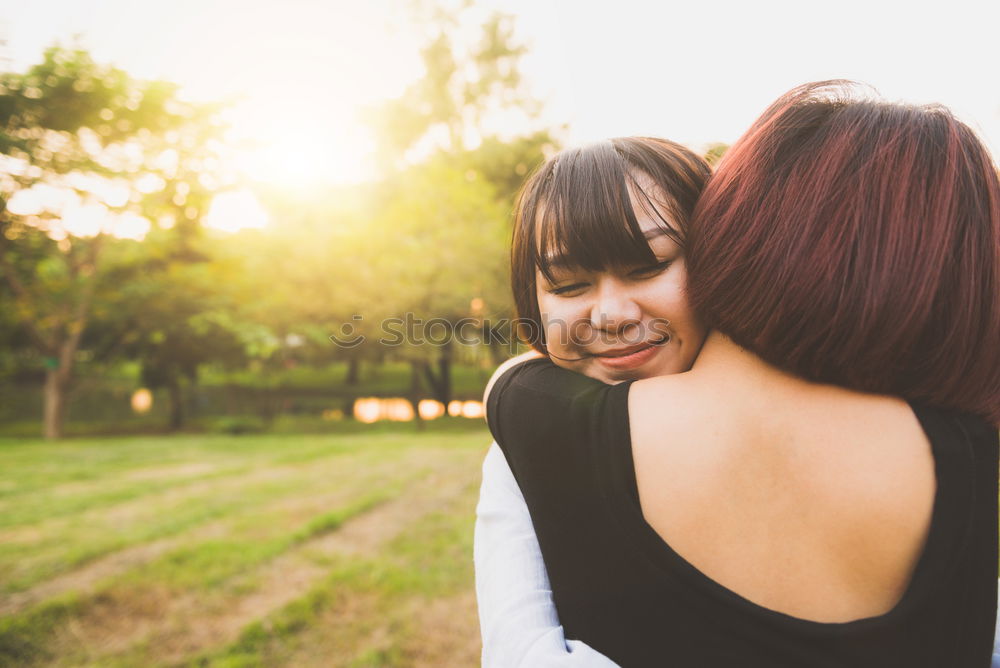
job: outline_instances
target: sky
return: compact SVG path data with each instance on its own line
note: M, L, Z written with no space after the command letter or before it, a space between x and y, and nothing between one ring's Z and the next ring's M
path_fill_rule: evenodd
M543 120L552 126L567 125L565 138L571 145L613 136L643 134L667 137L696 148L717 141L731 143L771 101L796 84L828 78L848 78L871 84L889 100L946 104L984 137L996 157L1000 152L1000 0L934 2L879 0L825 2L756 0L697 2L618 0L482 0L474 11L502 10L515 16L516 37L530 49L521 66L529 92L544 103ZM140 78L164 78L178 82L191 99L233 99L230 117L238 137L255 142L242 167L255 178L291 183L356 182L372 174L371 139L363 120L367 107L398 94L421 74L419 51L423 36L411 12L412 0L24 0L0 0L0 57L8 68L21 71L39 60L45 46L81 44L100 62L114 63Z

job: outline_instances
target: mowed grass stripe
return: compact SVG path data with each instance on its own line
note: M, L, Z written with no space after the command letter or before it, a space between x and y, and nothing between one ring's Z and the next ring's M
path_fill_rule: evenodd
M70 593L34 608L25 614L0 618L0 666L30 666L42 659L49 658L50 654L45 648L44 643L49 636L48 630L64 627L72 617L83 608L80 596Z
M152 659L167 648L180 646L177 657L185 655L184 645L202 652L213 637L194 642L199 617L213 610L223 619L234 605L249 622L257 612L252 606L265 604L286 585L271 564L311 564L318 577L329 570L331 556L318 547L325 543L336 546L342 529L366 524L365 518L386 506L406 507L408 478L424 480L443 464L468 477L477 478L477 470L487 439L479 432L471 434L381 435L338 437L342 440L360 440L366 451L379 454L375 458L354 457L341 460L353 470L343 475L357 483L345 489L345 503L304 516L309 495L321 488L300 484L295 493L279 494L257 509L258 519L272 526L281 525L282 533L262 529L252 519L254 511L233 509L216 529L222 536L190 545L186 543L113 581L90 596L68 594L2 620L0 636L0 666L12 655L18 657L16 665L156 665ZM89 629L99 636L103 627L112 637L98 638L95 645L84 649L69 630ZM192 623L164 629L166 611L178 611L177 601ZM316 461L315 453L299 452L285 439L282 460ZM385 475L376 464L380 458L383 465L403 470L401 474ZM298 473L308 480L314 467L304 466ZM336 548L350 552L350 545L342 544ZM228 636L234 639L240 627L234 628ZM168 642L160 643L152 640L162 636Z
M250 458L256 454L270 455L270 444L232 437L207 435L172 437L129 437L98 439L91 438L52 442L39 439L18 440L0 439L0 469L5 473L0 479L0 498L16 494L49 489L57 485L74 482L83 483L103 479L124 472L196 462L227 461L235 450Z
M357 510L367 506L371 512L345 521L346 536L341 540L338 532L322 534L316 539L300 542L292 549L252 571L246 570L227 580L215 582L213 587L197 588L190 586L183 592L164 597L164 588L148 582L146 588L137 589L122 582L81 608L73 621L79 635L91 640L88 647L73 646L74 640L61 633L51 644L64 647L59 653L74 665L89 663L97 665L173 665L184 661L185 656L235 637L246 623L293 599L329 570L330 559L340 553L347 554L365 542L366 526L380 525L395 512L388 504L403 510L402 518L408 518L413 507L412 494L440 491L440 483L425 475L416 486L411 485L395 499L372 506L369 498L353 505ZM117 625L108 626L108 618L119 620ZM399 530L412 522L396 522ZM388 512L376 517L384 507Z
M318 446L297 448L291 453L272 447L263 451L259 446L240 449L231 443L232 439L206 438L204 447L209 453L203 460L196 460L203 471L194 475L184 472L183 461L169 456L159 462L147 457L124 466L105 457L94 457L94 461L78 467L68 476L53 476L53 472L59 470L55 463L34 458L17 466L5 461L0 447L0 467L4 479L34 481L15 491L11 491L0 502L0 530L66 516L71 516L94 509L136 499L144 495L161 493L177 488L230 477L237 477L254 470L272 466L289 466L354 452L363 446L359 443L323 444ZM155 473L159 470L169 471L180 467L180 474L157 479Z
M337 481L336 470L343 470L345 475L381 460L390 460L403 457L407 449L392 446L363 449L360 445L350 450L338 449L325 459L313 458L307 468L303 464L253 468L240 477L176 488L166 495L147 497L110 509L94 510L75 518L49 521L28 529L41 540L20 542L12 539L0 543L0 590L10 593L24 590L39 582L83 565L103 555L134 545L181 533L199 525L261 505L271 500L304 490L316 490Z
M374 556L340 560L330 575L313 589L274 614L251 623L230 646L179 665L231 668L238 666L341 666L345 667L380 666L475 666L478 659L478 630L472 593L472 529L478 479L454 488L441 504L410 525ZM451 623L452 636L446 639L434 637L445 625L444 620L460 616L460 624ZM458 602L460 609L437 606L433 602L444 599ZM442 653L433 648L441 643L455 651Z
M194 597L277 557L285 551L331 531L345 522L368 511L402 491L402 485L350 501L343 507L320 516L317 521L283 536L264 542L248 540L220 539L180 548L144 568L111 582L87 596L71 595L48 601L25 613L8 617L0 627L0 665L7 665L3 660L15 655L18 661L10 665L30 665L53 658L48 651L54 638L62 634L62 645L69 645L65 631L69 626L87 628L89 616L100 620L101 632L115 631L102 620L109 617L125 621L124 632L130 624L128 617L142 611L143 606L133 607L136 599L162 602L144 612L156 614L166 612L171 600ZM75 657L73 661L90 662L95 658L89 651ZM114 638L116 645L129 645L126 631Z
M45 580L30 590L8 595L0 600L0 615L20 612L28 605L72 589L92 590L98 581L113 577L131 578L124 570L140 570L159 557L180 561L178 553L197 549L205 540L224 536L230 539L240 537L255 550L261 550L260 543L286 531L286 527L301 524L299 540L315 535L323 527L332 528L332 524L355 512L353 508L337 509L342 505L362 495L372 487L380 491L378 498L361 499L365 503L374 503L387 491L386 486L393 481L393 468L400 474L413 469L416 463L412 451L402 451L400 456L389 459L382 453L371 452L340 463L328 474L322 469L311 471L309 475L316 479L310 485L298 484L292 493L250 504L246 494L242 495L239 510L220 516L216 521L199 525L185 534L165 539L161 536L150 542L141 541L96 560L82 569L70 570L59 577ZM307 521L316 525L305 526Z
M204 591L220 585L228 579L273 558L291 548L337 529L345 522L374 508L378 505L399 496L407 486L420 476L418 472L381 479L379 487L366 492L371 482L366 480L349 488L355 496L340 501L340 506L300 522L264 522L259 531L248 532L232 531L221 537L187 543L123 577L119 584L137 588L150 585L159 586L165 585L176 591Z
M182 502L201 495L218 496L240 488L257 479L276 480L283 477L292 480L301 479L303 468L301 463L293 465L283 463L263 462L253 465L226 470L225 475L207 476L195 476L164 489L153 486L148 486L144 495L113 506L84 509L70 517L47 517L21 529L10 529L0 532L0 536L6 544L29 544L46 538L52 540L64 538L65 528L78 524L94 525L109 517L113 520L116 528L120 528L123 520L142 521L143 514L149 515L153 509L166 509L165 503ZM339 462L339 458L371 457L372 453L359 447L327 454L325 464L321 459L308 469L312 471L330 467ZM349 467L355 464L346 460L343 465ZM52 493L59 493L57 487Z

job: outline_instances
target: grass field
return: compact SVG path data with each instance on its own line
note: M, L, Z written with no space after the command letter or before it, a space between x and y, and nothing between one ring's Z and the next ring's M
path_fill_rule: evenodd
M354 668L381 666L456 667L477 665L480 647L474 601L471 550L473 518L482 458L489 440L484 428L433 429L417 434L411 426L397 426L353 434L289 436L191 436L71 440L59 442L0 440L0 666L342 666Z

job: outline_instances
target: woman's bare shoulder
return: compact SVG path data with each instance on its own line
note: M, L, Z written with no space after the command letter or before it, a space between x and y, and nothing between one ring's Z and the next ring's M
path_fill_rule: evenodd
M672 432L683 431L703 425L707 417L723 418L719 403L726 401L725 392L704 383L695 374L688 372L635 381L631 386L629 395L629 411L634 421L654 425L670 425Z

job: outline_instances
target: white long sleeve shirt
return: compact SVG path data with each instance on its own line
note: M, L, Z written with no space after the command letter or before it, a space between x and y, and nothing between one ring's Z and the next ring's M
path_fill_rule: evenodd
M566 640L555 608L547 574L529 513L520 489L501 450L493 442L483 463L483 478L475 528L474 551L477 597L483 642L482 667L489 668L617 668L617 664L580 641Z

